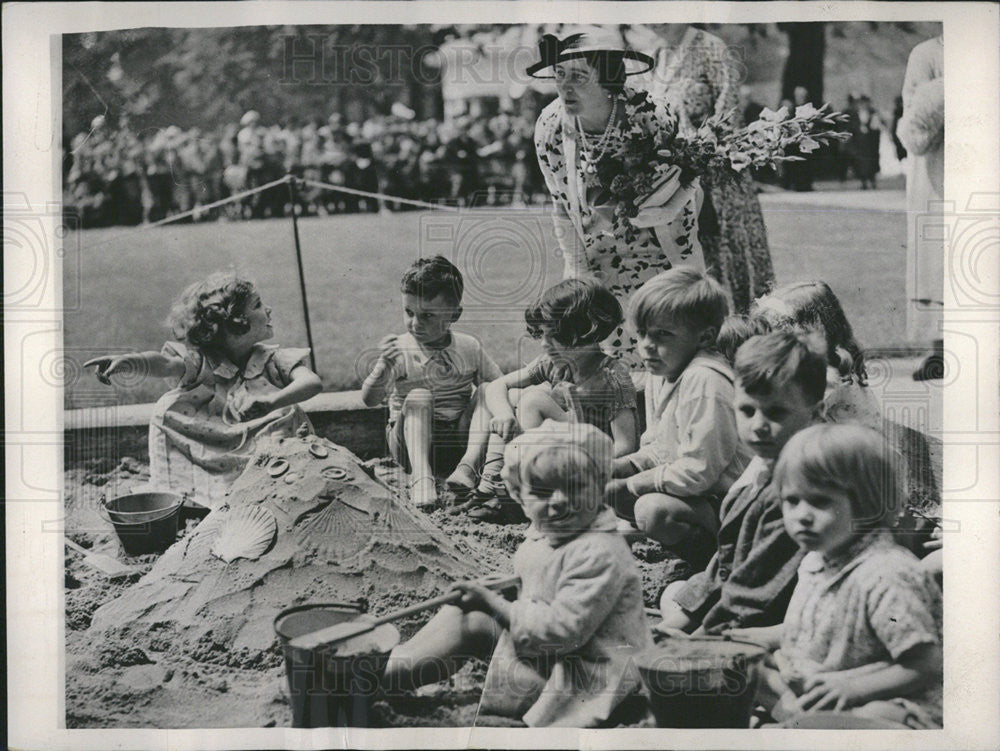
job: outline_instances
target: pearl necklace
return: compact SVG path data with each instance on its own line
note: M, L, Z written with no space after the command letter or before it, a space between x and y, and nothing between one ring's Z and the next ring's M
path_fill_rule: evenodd
M618 101L616 96L613 100L610 114L607 123L603 132L594 145L588 143L587 136L578 117L576 119L576 127L580 137L581 154L584 171L590 175L596 174L598 164L609 144L611 132L616 120Z

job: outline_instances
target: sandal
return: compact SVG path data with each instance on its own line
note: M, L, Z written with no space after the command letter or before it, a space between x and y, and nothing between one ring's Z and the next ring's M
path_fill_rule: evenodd
M497 524L518 524L528 521L517 502L510 498L503 498L495 496L483 501L468 511L467 516L477 522L487 522Z

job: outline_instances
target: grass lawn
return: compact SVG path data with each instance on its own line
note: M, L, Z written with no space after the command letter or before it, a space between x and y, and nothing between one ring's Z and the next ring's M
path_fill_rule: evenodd
M537 346L524 335L522 311L527 303L560 278L562 264L548 216L543 210L506 208L458 213L418 212L384 215L353 215L300 219L299 228L318 370L328 391L357 387L369 367L379 337L402 329L397 283L402 272L417 256L441 253L455 261L466 277L465 312L456 328L478 335L505 371L537 354ZM64 262L65 340L67 363L66 408L106 403L113 394L89 375L72 378L76 365L100 353L159 348L170 336L163 322L182 287L218 269L232 268L256 281L265 303L272 307L277 342L287 346L307 346L290 219L170 226L147 231L118 228L84 231L71 239ZM847 208L814 193L805 205L777 195L762 197L778 283L814 278L826 280L837 291L863 347L888 348L904 345L905 215L888 207ZM151 401L168 387L165 381L157 379L117 391L117 403ZM891 192L870 194L875 205Z

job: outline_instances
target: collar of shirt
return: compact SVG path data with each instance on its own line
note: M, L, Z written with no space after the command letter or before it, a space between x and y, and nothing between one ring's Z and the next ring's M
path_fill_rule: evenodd
M832 576L839 573L856 561L871 547L888 542L887 533L877 530L861 534L845 546L829 554L825 554L819 551L811 551L804 556L801 564L803 571L814 574L825 573Z
M241 374L244 379L256 378L262 374L269 359L278 348L278 345L273 344L255 343L245 366L242 370L225 356L221 354L217 357L210 355L205 355L214 375L222 379L230 380Z

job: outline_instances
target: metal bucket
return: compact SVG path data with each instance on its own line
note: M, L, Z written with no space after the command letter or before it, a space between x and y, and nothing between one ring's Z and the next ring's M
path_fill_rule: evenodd
M748 728L758 679L757 667L768 651L763 646L749 642L725 639L721 637L673 638L637 655L636 664L650 695L650 704L658 727L687 728Z
M282 646L293 714L293 726L300 728L335 727L366 727L370 725L371 703L379 694L381 680L390 652L399 642L399 632L390 624L381 625L372 633L378 649L359 654L340 655L324 647L313 650L294 649L288 643L297 636L344 622L364 620L361 607L351 603L329 603L298 606L281 612L274 621L274 628Z
M136 555L162 551L174 542L178 533L179 514L182 507L182 498L176 494L164 492L144 492L125 495L106 501L102 496L100 509L102 517L112 524L127 554Z

